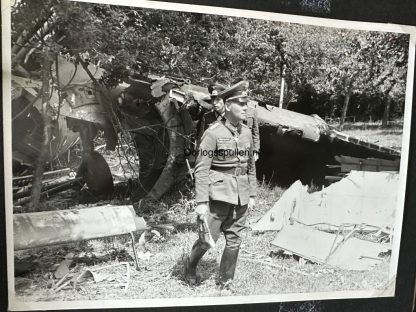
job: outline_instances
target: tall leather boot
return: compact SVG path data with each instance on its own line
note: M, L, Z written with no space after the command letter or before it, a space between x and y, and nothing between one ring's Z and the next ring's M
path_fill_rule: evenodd
M225 286L227 286L229 281L231 281L234 277L238 255L239 253L239 248L229 248L225 247L221 260L220 267L219 277L219 281L220 285Z
M196 268L199 262L207 250L201 248L201 245L198 240L193 246L190 255L185 257L184 262L184 278L186 282L190 285L195 285L197 280L196 272Z

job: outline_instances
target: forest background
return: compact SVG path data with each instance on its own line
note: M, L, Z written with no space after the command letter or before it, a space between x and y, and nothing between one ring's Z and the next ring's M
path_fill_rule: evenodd
M405 34L349 30L216 15L169 11L55 0L24 0L16 3L12 8L12 45L28 45L30 52L23 61L14 55L14 65L24 61L24 67L32 77L41 77L44 58L53 53L59 53L76 63L79 57L104 69L102 82L109 87L115 86L130 76L141 79L148 79L149 75L169 76L189 80L195 84L206 86L214 82L230 85L237 79L244 78L250 81L250 95L258 101L307 114L316 114L328 120L338 120L341 126L349 116L355 121L366 121L381 120L382 127L387 127L389 120L402 119L404 112L409 36ZM34 38L38 40L24 42L23 38Z

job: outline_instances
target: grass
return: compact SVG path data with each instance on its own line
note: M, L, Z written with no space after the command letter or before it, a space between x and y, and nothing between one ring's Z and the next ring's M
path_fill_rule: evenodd
M16 289L18 301L44 301L67 300L163 298L218 296L254 295L373 289L381 289L386 285L388 276L388 259L370 271L364 272L342 270L309 262L300 261L296 257L285 255L269 243L276 236L275 232L256 233L247 229L244 234L236 272L236 277L229 290L221 290L215 283L219 267L219 263L225 241L221 237L215 249L209 250L200 263L198 270L200 282L197 286L191 287L184 282L182 276L182 256L188 253L197 236L193 209L195 205L193 192L185 183L174 188L161 202L143 202L138 211L139 215L144 216L148 223L172 223L176 229L172 231L166 230L146 234L146 244L138 246L139 234L136 235L136 245L139 249L140 271L135 271L131 243L127 236L116 237L54 247L40 248L36 250L16 252L17 257L24 258L36 266L23 277L29 281ZM87 268L94 269L124 261L130 262L131 274L129 287L126 292L122 287L103 287L98 283L80 283L75 289L69 288L53 293L50 288L54 269L68 252L75 253L75 259L71 267L75 273ZM247 225L255 223L280 197L284 190L278 187L273 187L264 182L259 184L259 190L256 207L250 211ZM268 262L283 268L276 268L263 263ZM117 276L115 267L110 273Z
M389 147L400 150L402 145L402 129L392 129L388 130L374 129L368 130L356 129L353 130L344 130L343 133L364 139L369 142L375 143L382 146Z
M173 224L174 230L161 230L145 233L146 243L140 246L140 233L136 234L136 245L138 249L140 271L135 270L131 241L128 235L64 245L16 252L14 257L30 265L30 271L17 279L16 296L19 301L93 300L106 299L176 298L185 297L254 295L355 290L371 290L384 289L388 282L389 260L388 256L378 265L368 271L349 271L301 260L295 256L287 255L270 244L277 233L273 232L256 233L250 230L250 225L258 221L274 204L281 196L285 189L274 187L264 181L259 183L256 207L250 210L236 271L236 277L229 290L223 291L215 284L224 243L224 237L219 239L216 248L209 250L202 260L198 268L200 283L194 287L187 286L182 277L182 256L190 251L193 242L197 239L196 216L193 211L195 206L193 187L186 182L177 185L159 201L143 200L140 205L135 205L137 214L145 218L148 224ZM131 275L127 291L118 286L102 286L106 283L81 282L75 289L69 287L56 292L51 291L51 287L57 280L52 277L57 266L70 251L75 254L71 268L74 273L79 273L86 269L100 268L124 261L130 263ZM345 126L344 133L366 139L371 142L400 149L402 134L401 127L394 125L387 129L381 129L375 124L357 124ZM49 210L73 208L73 191L69 190L47 200L45 204ZM118 178L126 180L121 167L126 167L126 163L113 154L105 151L104 155ZM120 198L96 203L92 206L108 204L120 205L131 204L130 198ZM114 267L108 269L108 273L117 277L120 268ZM90 205L77 205L77 209ZM276 268L266 263L281 267Z
M382 128L380 122L367 122L345 123L344 127L342 132L349 135L361 138L369 142L381 145L382 146L394 148L400 150L402 145L403 121L390 121L388 128Z

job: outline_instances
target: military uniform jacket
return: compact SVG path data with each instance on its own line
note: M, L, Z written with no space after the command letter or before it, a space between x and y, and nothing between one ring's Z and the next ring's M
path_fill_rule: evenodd
M217 121L222 120L224 116L213 110L210 111L204 114L199 123L197 133L197 142L200 142L204 133L210 125Z
M258 121L258 116L255 102L250 102L248 103L247 114L247 118L244 122L250 129L252 134L253 144L253 148L258 154L260 150L260 139Z
M212 200L217 200L237 205L238 204L244 205L248 203L250 196L256 196L256 181L255 166L253 154L253 148L251 131L247 126L240 123L238 129L225 119L214 123L206 130L202 138L199 150L199 154L196 161L195 172L196 203L205 202ZM246 170L243 175L235 175L229 172L237 167L241 167Z

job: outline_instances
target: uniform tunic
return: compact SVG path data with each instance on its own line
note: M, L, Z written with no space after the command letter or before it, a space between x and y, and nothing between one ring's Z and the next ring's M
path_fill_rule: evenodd
M199 143L204 133L210 125L217 121L219 121L223 119L223 114L221 114L214 110L211 110L203 115L197 127L197 142Z
M247 126L240 123L238 127L234 127L227 119L213 123L206 131L201 140L198 157L196 161L195 172L196 202L208 202L209 200L220 201L235 205L247 205L250 196L256 196L256 179L251 130ZM240 174L236 174L228 173L237 167L240 167Z
M244 122L250 129L252 134L253 144L253 148L255 152L259 153L260 149L260 139L257 113L256 106L255 102L248 102L247 117L247 118Z

